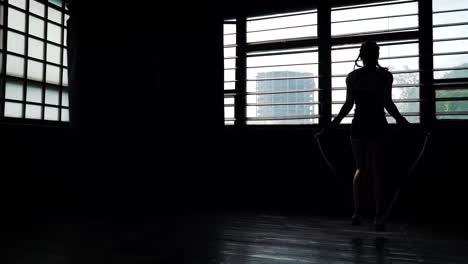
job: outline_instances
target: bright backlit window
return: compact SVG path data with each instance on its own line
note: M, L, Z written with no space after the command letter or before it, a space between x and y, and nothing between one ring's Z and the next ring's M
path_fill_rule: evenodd
M1 118L16 118L67 122L69 119L67 63L66 56L66 21L69 17L62 1L9 0L0 2L0 66L1 76L0 80L1 94Z

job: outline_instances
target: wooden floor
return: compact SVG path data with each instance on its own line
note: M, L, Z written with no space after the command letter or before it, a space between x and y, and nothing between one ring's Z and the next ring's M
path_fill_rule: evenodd
M349 219L297 216L284 216L272 214L231 214L175 215L162 217L152 216L137 221L130 218L97 219L72 217L54 218L34 224L18 223L18 227L9 231L8 251L10 263L49 263L130 263L192 263L255 264L266 263L270 264L283 263L402 263L468 263L468 241L463 239L462 235L442 233L436 233L435 230L420 228L401 223L395 223L387 225L387 232L372 232L370 220L358 227L349 225Z

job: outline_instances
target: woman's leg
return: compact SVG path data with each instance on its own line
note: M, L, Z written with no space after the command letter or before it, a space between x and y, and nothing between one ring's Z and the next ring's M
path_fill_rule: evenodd
M355 173L353 179L353 191L354 211L354 215L360 215L360 201L362 182L364 178L368 177L369 166L367 160L368 159L366 141L357 139L351 139L352 147L354 159L355 159L356 167Z
M384 231L384 220L382 217L384 212L383 203L383 186L382 182L383 178L383 163L384 159L383 142L381 139L376 139L369 143L369 152L371 155L371 171L373 178L373 183L375 206L376 214L374 223L376 231Z

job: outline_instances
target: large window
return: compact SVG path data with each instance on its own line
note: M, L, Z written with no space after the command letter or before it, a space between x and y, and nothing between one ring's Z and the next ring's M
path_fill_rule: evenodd
M1 103L0 118L4 119L13 118L19 118L33 120L62 121L67 122L69 118L67 57L66 44L66 22L68 15L62 1L10 0L0 2L0 71Z
M433 0L433 29L434 75L436 91L436 115L438 119L468 119L468 1L456 0L447 1L441 0Z
M346 75L355 68L355 61L359 54L359 47L366 40L376 41L380 47L380 65L389 69L394 77L392 98L401 113L412 123L431 122L436 119L468 119L468 1L464 0L393 0L362 4L333 6L321 5L317 10L242 18L230 21L229 28L225 27L225 45L228 36L232 36L232 46L225 46L225 54L231 54L225 60L225 76L225 124L246 125L313 124L330 122L338 113L346 98ZM342 123L350 123L354 113L353 109ZM387 114L388 122L395 123L394 118Z

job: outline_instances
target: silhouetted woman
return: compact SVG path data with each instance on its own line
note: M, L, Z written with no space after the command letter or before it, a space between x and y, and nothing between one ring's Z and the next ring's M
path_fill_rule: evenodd
M353 153L356 164L356 169L353 180L353 188L354 210L352 218L352 224L357 225L361 223L360 208L360 197L361 183L363 179L372 175L376 214L374 224L375 230L383 230L384 228L382 201L382 178L383 146L384 138L388 125L385 113L384 108L396 119L397 123L406 127L410 124L400 113L392 100L392 88L393 76L387 69L380 66L378 62L379 54L379 47L375 42L367 41L361 45L360 52L354 64L360 68L349 73L346 79L347 93L345 102L337 116L325 130L337 126L350 111L355 103L355 112L351 128L351 140ZM365 66L357 65L360 58Z

